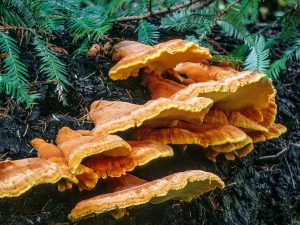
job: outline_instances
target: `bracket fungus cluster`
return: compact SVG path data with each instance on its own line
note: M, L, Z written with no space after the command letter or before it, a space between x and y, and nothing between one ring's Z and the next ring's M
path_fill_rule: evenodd
M129 117L123 110L118 116L117 123L127 129L136 126L132 136L132 140L155 140L167 144L196 144L206 149L206 157L215 162L218 154L224 154L226 159L230 160L247 155L253 148L254 143L278 137L287 130L283 125L274 123L277 111L275 100L276 91L271 82L264 74L253 71L238 71L227 65L210 65L211 56L208 50L188 41L178 40L172 40L152 47L133 42L123 41L115 46L113 58L119 62L112 68L109 75L113 79L126 79L130 76L143 75L143 85L150 90L152 98L142 106L145 110L143 118L145 122L141 123L140 116L134 113L130 113L132 125L127 127L120 122L122 119L127 121ZM201 107L201 113L194 110L193 114L198 114L201 121L191 120L191 112L178 115L178 111L170 110L167 117L158 115L156 109L152 109L152 116L157 118L149 118L148 105L168 99L172 101L181 102L185 104L191 102L191 98L195 103L197 98L207 105L199 106L195 105L194 108ZM97 126L108 124L102 117L98 119L92 114L96 112L101 113L106 111L105 107L92 107L90 118L96 125L94 131L97 136ZM111 102L109 110L116 111L115 103ZM138 110L142 113L141 106L137 106ZM133 109L128 106L128 112ZM196 52L191 54L190 50ZM186 110L190 107L184 106ZM141 51L138 51L140 45ZM166 64L166 56L168 59Z
M99 179L106 181L109 192L78 203L68 216L70 220L75 221L94 215L110 212L120 217L126 208L148 203L158 203L171 199L189 201L211 190L224 187L224 183L217 175L199 170L179 172L153 181L147 181L128 174L138 166L143 166L155 159L174 156L173 149L167 144L180 145L198 144L200 151L205 151L208 159L215 161L218 155L223 154L227 160L233 160L237 157L243 157L252 151L254 143L278 137L287 130L283 125L275 123L277 110L275 100L276 91L265 74L252 71L238 71L228 66L210 65L211 56L208 50L194 43L182 40L173 40L153 46L149 46L131 41L124 41L114 46L113 60L118 61L108 74L114 80L126 79L131 76L143 75L143 85L150 90L152 99L142 105L138 105L126 102L100 100L93 103L87 117L94 122L95 128L91 130L73 130L65 126L59 130L54 145L38 138L31 142L38 152L38 157L13 161L0 162L0 198L19 196L35 185L47 183L58 183L58 190L63 191L77 185L80 191L94 189ZM127 140L121 139L123 131L131 137Z
M129 41L123 41L114 46L113 60L119 62L109 71L109 75L112 80L126 79L131 76L138 76L139 70L143 68L158 75L162 74L166 70L175 66L179 63L184 62L201 62L212 58L208 50L192 42L188 42L180 39L173 40L158 44L154 46L148 46L137 42Z

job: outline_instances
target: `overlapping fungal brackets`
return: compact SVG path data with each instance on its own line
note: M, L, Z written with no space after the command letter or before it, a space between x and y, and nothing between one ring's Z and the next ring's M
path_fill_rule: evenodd
M119 102L96 102L92 105L89 117L97 125L93 131L95 135L102 132L112 133L118 131L122 131L135 127L140 127L133 131L132 140L154 140L169 144L196 144L208 149L206 154L209 159L216 161L217 154L224 153L226 159L230 160L247 155L253 148L253 143L279 137L286 129L283 125L274 123L277 111L275 100L276 91L271 82L264 74L252 71L244 71L240 72L227 65L209 65L208 61L211 57L208 49L200 47L191 42L180 40L173 40L152 47L133 42L124 41L115 45L113 59L120 61L111 69L109 74L112 79L124 79L141 74L145 77L143 83L151 93L152 99L142 106ZM192 98L195 102L198 97L206 105L201 106L195 105L194 110L199 106L201 121L191 120L190 114L184 113L178 113L179 108L168 113L167 117L161 115L159 104L164 104L166 108L171 107L170 102L175 101L189 104ZM113 122L109 121L110 112L116 112L116 118ZM117 127L114 131L112 127ZM197 110L193 113L198 114Z
M153 47L136 42L132 41L123 41L114 46L115 51L113 55L113 60L118 62L109 72L110 78L114 80L126 79L131 76L138 76L138 73L141 68L146 68L147 72L152 72L158 75L160 75L168 69L173 67L182 62L201 62L211 58L209 51L205 48L201 47L194 43L178 39L173 40L169 41L153 46Z
M90 190L95 187L99 178L104 179L108 177L119 177L129 171L132 171L135 167L144 165L152 160L173 155L173 151L171 147L160 142L151 140L147 141L135 141L127 142L118 136L114 135L107 135L91 136L89 131L80 130L76 131L64 126L58 133L56 140L56 145L48 143L42 139L35 138L31 143L38 150L39 158L25 159L14 161L5 161L0 163L0 197L16 197L22 194L33 186L44 183L54 183L58 182L58 189L61 191L72 188L73 184L77 185L80 190Z
M91 136L89 131L85 131L81 130L75 131L69 128L65 127L59 130L56 140L56 145L48 143L42 139L37 138L32 140L32 144L38 151L40 157L11 161L0 162L0 198L9 197L16 197L22 194L34 186L40 184L59 182L58 187L61 192L70 188L76 183L80 190L89 190L95 187L98 179L108 179L109 191L114 193L100 195L95 197L81 202L73 209L69 216L69 220L76 221L89 216L106 212L111 212L114 217L118 218L125 215L127 207L148 203L158 203L172 199L176 199L188 201L218 187L223 188L224 184L220 178L213 174L198 170L192 171L188 171L168 176L154 181L148 182L126 173L133 170L137 166L142 166L155 159L165 157L172 156L173 152L172 148L165 144L153 140L135 141L126 141L115 135L104 134L95 136Z
M20 160L0 162L0 198L19 196L35 185L47 183L58 183L58 190L63 191L75 185L81 190L92 190L100 179L106 179L110 193L104 194L79 202L69 215L69 220L76 221L94 215L110 212L117 218L125 214L126 208L147 203L157 203L172 199L188 201L218 187L223 188L224 184L219 177L211 173L198 170L181 172L149 182L129 174L136 166L142 166L155 159L172 156L174 151L166 144L195 144L206 150L207 157L214 162L221 152L229 160L247 155L253 148L253 143L277 137L287 130L283 125L274 123L277 110L275 100L276 91L264 74L251 71L239 72L228 66L212 66L206 61L212 58L209 51L191 42L180 40L172 40L152 47L131 41L124 41L114 46L113 60L120 61L108 72L113 81L143 74L144 78L143 84L151 91L152 99L143 105L138 105L126 102L101 100L93 103L87 117L95 123L95 127L92 131L82 130L75 131L65 126L59 130L56 140L56 145L37 138L30 142L38 151L40 157ZM131 132L131 139L126 141L114 133Z

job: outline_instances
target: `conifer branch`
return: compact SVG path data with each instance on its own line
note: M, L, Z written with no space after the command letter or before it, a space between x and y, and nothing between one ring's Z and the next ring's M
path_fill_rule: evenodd
M196 9L201 8L207 6L213 2L212 0L208 0L204 2L202 2L198 0L195 1L188 1L177 6L176 6L169 8L165 8L161 10L153 12L147 12L147 13L136 16L127 16L118 18L113 22L126 22L136 20L142 20L147 18L151 16L156 16L174 12L179 10L182 9L187 8L197 3L200 3L193 8Z
M30 32L33 30L41 36L47 39L47 40L51 40L55 39L55 36L51 34L40 30L36 30L32 28L24 27L14 26L6 24L0 21L0 30L5 31L19 33L23 33L27 31L31 31Z
M224 9L219 12L215 20L217 21L221 19L221 17L225 14L235 5L241 1L242 0L237 0L235 1L230 4Z

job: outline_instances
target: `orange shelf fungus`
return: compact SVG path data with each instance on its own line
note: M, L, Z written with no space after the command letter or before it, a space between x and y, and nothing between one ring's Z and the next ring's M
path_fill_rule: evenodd
M247 107L238 111L224 111L217 108L211 108L209 112L205 115L204 119L204 123L222 124L223 125L229 124L235 126L244 130L245 131L256 131L267 132L269 127L270 127L270 123L274 124L273 123L275 119L276 111L267 108L259 109L255 107Z
M153 160L159 158L173 156L173 152L172 148L167 145L155 141L147 140L145 141L128 141L132 149L132 151L126 156L115 157L99 156L95 156L87 160L84 164L88 167L93 169L97 174L100 178L105 179L108 177L119 177L134 169L135 167L144 165Z
M220 145L214 145L210 148L216 152L221 153L232 152L236 150L240 149L250 144L252 144L253 141L252 140L248 135L247 138L241 141L234 143L228 143Z
M205 115L204 120L205 123L230 124L234 126L238 127L248 132L255 131L267 132L269 127L273 125L274 123L277 111L277 107L275 101L275 96L274 94L269 97L269 101L268 105L264 108L260 109L254 106L252 107L247 107L242 109L238 111L224 111L214 107L211 108L209 112Z
M77 185L79 190L81 191L86 190L92 190L96 185L99 179L97 175L93 170L93 169L87 167L81 164L80 164L76 172L76 177L78 180L79 181Z
M233 76L223 78L216 81L212 81L192 84L174 94L174 95L169 98L176 100L184 100L193 96L205 97L214 100L214 106L219 108L223 110L233 111L237 111L247 107L256 107L260 109L267 107L270 101L269 97L275 93L275 89L273 87L271 83L267 78L265 74L259 73L252 71L244 71L238 73Z
M75 131L67 127L64 127L59 130L56 140L57 145L62 151L65 157L70 168L72 173L76 174L82 169L80 167L82 160L90 156L100 154L100 153L107 156L123 156L128 155L131 150L131 148L129 144L121 138L115 135L103 135L95 137L96 136L90 136L90 132L84 131Z
M253 143L246 144L244 147L238 149L239 145L242 145L239 143L237 143L236 148L235 150L228 152L223 152L226 159L229 160L235 160L236 157L240 158L245 156L250 153L253 149L254 148ZM208 150L207 154L206 152L206 157L210 160L214 162L216 162L216 157L222 152L218 152L211 149L212 150Z
M211 59L211 56L208 49L201 47L195 43L179 39L173 40L158 44L152 47L144 45L140 43L129 41L122 42L114 47L115 52L113 56L113 60L119 60L119 62L109 71L109 75L112 80L126 79L131 76L138 76L139 69L145 68L149 74L150 71L157 75L161 75L164 71L177 65L178 63L190 61L191 62L202 62L206 60Z
M176 93L181 90L187 87L186 85L178 83L172 80L164 78L160 76L154 75L150 73L151 74L144 74L143 86L144 85L149 90L151 95L151 99L156 99L161 97L165 98L169 98Z
M234 75L235 74L239 72L230 67L221 67L217 66L207 65L203 63L198 63L184 62L186 63L181 63L177 65L174 69L176 73L183 74L189 79L193 80L195 82L204 82L214 80L218 80L218 79Z
M37 185L42 184L52 184L57 182L61 179L62 175L62 170L55 163L39 158L29 158L25 159L11 161L4 161L0 162L0 198L9 197L15 197L19 196L27 191L31 188Z
M101 100L93 103L90 110L89 117L96 125L93 131L92 131L94 135L113 133L126 130L143 125L149 127L159 127L166 126L164 127L174 126L174 121L181 120L195 123L196 124L201 124L205 115L208 111L213 102L208 98L191 97L183 101L176 101L165 98L161 98L149 101L143 105L137 105L125 102L115 101L107 101Z
M133 134L133 140L142 140L147 139L154 140L162 142L166 144L194 144L199 145L205 148L211 147L206 155L210 160L215 161L217 154L223 153L226 155L233 155L228 152L234 152L238 157L242 157L249 153L253 148L252 139L243 131L234 126L230 125L211 124L203 124L199 126L195 126L194 124L179 122L176 127L172 128L157 129L145 128L141 128L136 130Z
M212 109L205 115L204 120L205 123L218 124L223 125L227 125L229 124L228 119L228 115L223 111L217 108L213 108L215 109Z
M265 110L263 109L261 110L256 107L248 107L242 110L241 111L242 114L253 121L257 122L258 123L262 122L264 118L263 117L262 110Z
M251 71L244 71L216 80L212 80L204 82L194 83L186 86L164 78L148 75L145 76L144 81L145 86L150 90L152 99L156 99L160 97L165 97L176 100L184 100L193 96L204 97L212 99L214 102L214 107L228 111L239 111L251 107L261 110L262 109L266 109L271 116L274 111L277 104L270 105L272 104L272 99L275 95L275 90L265 74L263 74Z
M75 221L88 217L112 211L118 209L118 210L148 203L157 204L172 199L186 201L190 201L195 198L199 197L199 196L216 188L224 188L224 183L220 178L214 174L198 170L189 170L191 171L180 172L149 182L144 183L143 180L138 179L136 187L134 184L133 178L127 183L122 181L121 184L126 184L121 189L114 192L97 196L90 199L84 200L78 203L68 216L70 220ZM127 174L125 177L115 178L113 179L127 179ZM125 188L127 184L129 187Z
M145 54L145 52L147 52L153 49L153 47L148 45L143 44L138 42L132 41L122 41L117 44L113 46L113 51L112 60L115 61L119 61L126 57L127 56L132 55Z
M237 157L241 158L242 157L246 156L248 154L252 151L254 147L253 144L253 140L248 136L246 139L240 142L234 143L229 143L221 145L211 146L211 149L206 153L206 157L210 160L214 162L216 162L216 158L219 154L223 153L226 159L229 160L233 160Z
M190 170L173 174L153 181L147 181L128 174L137 167L145 165L153 160L173 156L173 149L166 144L195 144L205 148L207 158L214 162L221 153L228 161L245 156L253 150L254 143L278 137L287 131L285 126L275 123L277 108L275 100L276 91L266 75L253 71L239 71L227 66L212 66L206 61L212 58L208 50L192 42L177 39L151 46L131 41L122 41L113 47L113 60L118 62L109 72L111 80L125 80L131 76L135 77L143 72L143 84L151 91L152 99L141 106L127 102L100 100L92 103L88 118L96 124L93 130L73 130L65 126L59 130L56 140L57 146L37 138L30 141L38 151L40 157L0 162L0 198L19 196L38 184L58 183L58 190L63 191L75 185L81 190L92 190L100 179L107 179L108 193L96 196L79 202L67 217L74 222L92 216L105 213L110 213L117 218L124 216L127 208L145 204L157 204L171 199L189 201L217 188L224 189L224 183L217 175L199 170ZM133 129L131 141L126 141L113 133ZM88 52L88 56L94 56L104 49L95 44ZM107 47L111 47L110 42Z
M77 184L78 182L77 178L71 172L67 164L67 162L62 152L58 147L43 140L43 139L36 138L31 141L32 146L38 151L38 153L39 157L55 163L56 164L61 168L62 172L62 176L63 180L60 180L58 185L58 189L61 191L72 188L73 184Z
M130 188L137 187L135 186L146 184L148 181L144 179L142 179L131 174L127 174L122 176L121 177L109 179L107 183L107 192L109 193L113 193L119 191L125 190Z
M272 139L277 138L281 135L285 133L287 130L287 129L284 125L280 124L273 123L269 128L267 132L248 132L248 135L253 139L253 143L261 142L264 141Z
M161 97L168 98L180 90L185 88L186 86L182 84L180 84L174 81L167 79L164 78L160 76L158 76L151 74L145 74L144 77L143 81L143 85L148 88L151 94L151 99L157 99Z
M257 131L267 132L268 130L267 128L261 125L253 120L250 119L245 115L239 112L231 112L229 118L229 124L233 125L234 126L248 130L252 130Z
M241 130L233 126L228 125L205 124L198 126L184 124L186 125L172 128L155 129L147 128L141 128L135 131L133 135L133 140L154 140L159 141L166 144L196 144L206 148L210 146L221 145L229 143L235 143L243 141L247 139L247 135Z
M43 158L55 163L62 169L63 174L62 177L64 179L59 181L58 186L59 191L64 191L67 189L71 189L74 183L78 186L79 190L90 190L96 186L98 179L98 177L92 169L88 168L83 165L80 165L76 172L76 174L72 173L70 168L66 160L62 151L58 147L53 144L48 143L42 139L35 138L30 143L37 149L40 158Z
M275 97L276 93L275 93L269 96L269 102L267 106L268 107L263 108L261 111L262 116L262 120L258 122L260 123L259 124L267 128L268 128L274 124L277 112L277 106L275 101Z

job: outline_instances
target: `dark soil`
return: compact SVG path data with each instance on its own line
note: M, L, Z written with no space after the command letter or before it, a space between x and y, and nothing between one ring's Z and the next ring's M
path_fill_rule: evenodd
M280 81L275 83L278 93L277 99L278 107L277 121L283 123L288 127L288 131L283 137L263 143L256 144L255 148L248 156L232 162L220 159L216 164L204 159L203 152L196 146L190 146L184 153L179 146L175 148L175 157L156 161L145 167L137 169L134 173L143 178L151 180L179 171L190 169L201 169L218 174L226 182L226 187L223 191L217 190L207 194L189 203L184 203L172 201L159 205L148 205L130 210L130 215L116 222L109 215L94 217L77 224L130 224L134 225L143 224L151 225L158 224L166 225L173 224L238 225L300 224L300 167L299 163L300 143L300 110L300 63L291 62L285 72L281 74ZM38 71L38 60L32 56L31 51L24 51L23 59L30 69L33 81L37 76L37 81L33 82L31 87L42 95L38 105L30 110L3 95L0 99L0 160L15 159L36 156L36 152L29 143L32 138L40 137L53 142L58 130L65 125L75 129L91 129L94 125L85 120L86 111L92 102L99 99L119 100L137 103L143 103L149 99L149 94L140 84L139 78L132 78L127 81L113 82L108 77L108 71L113 65L109 56L99 56L95 58L80 57L74 59L70 56L61 56L62 60L68 65L68 78L70 85L66 94L67 105L59 102L54 84L47 84L38 81L44 79ZM68 223L67 215L79 200L97 195L105 190L105 183L100 182L94 191L81 193L75 189L61 194L54 185L44 185L36 187L18 198L0 200L0 224L61 224ZM236 43L228 38L216 33L213 38L228 50ZM59 38L55 43L70 52L75 48ZM283 43L274 50L272 57L277 58L286 47ZM284 150L282 154L272 159L263 159L262 156L275 155ZM121 33L125 38L132 34Z

